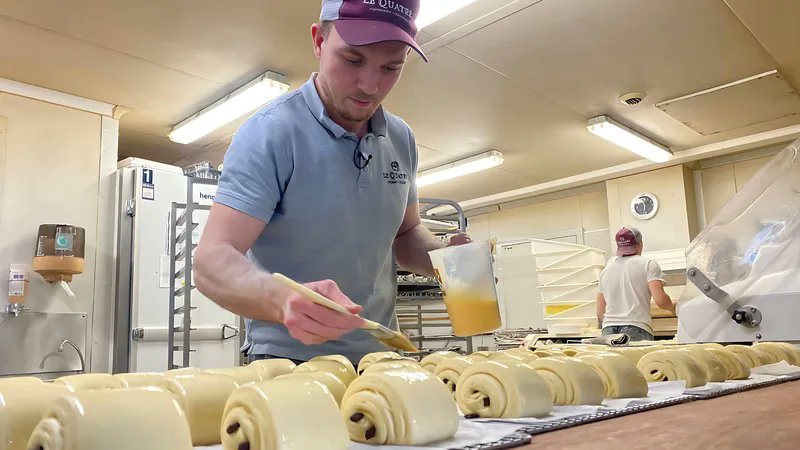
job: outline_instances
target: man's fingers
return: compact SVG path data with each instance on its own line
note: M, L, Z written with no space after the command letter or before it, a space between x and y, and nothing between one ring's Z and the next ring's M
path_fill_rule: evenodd
M306 345L315 345L323 343L329 340L323 337L309 333L299 330L290 330L290 335L294 338Z
M331 280L325 280L313 283L312 284L312 288L327 298L347 308L352 313L356 314L363 309L360 305L355 304L352 300L343 293L335 282Z
M339 339L338 338L349 330L328 327L314 320L310 317L296 310L293 315L289 317L285 320L286 327L292 332L309 334L323 339L323 341Z
M348 332L359 327L363 324L363 319L353 315L347 315L337 311L334 311L325 307L310 302L307 304L298 305L295 311L304 315L316 322L324 326Z

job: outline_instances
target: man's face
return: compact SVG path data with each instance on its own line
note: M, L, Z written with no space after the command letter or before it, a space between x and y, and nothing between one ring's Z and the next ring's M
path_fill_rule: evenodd
M408 53L408 47L400 42L385 42L362 46L352 46L346 43L332 26L326 39L322 40L315 36L315 52L320 62L320 71L317 79L327 103L335 109L329 113L351 122L365 122L371 117L395 85L399 79Z

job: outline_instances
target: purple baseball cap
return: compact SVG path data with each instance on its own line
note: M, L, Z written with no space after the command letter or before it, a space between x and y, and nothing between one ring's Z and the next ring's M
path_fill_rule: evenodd
M389 41L400 41L412 48L427 62L427 58L415 40L417 29L415 21L419 13L420 5L420 0L323 0L320 21L335 21L335 28L344 41L353 46L360 46Z
M638 229L630 227L623 227L615 234L615 239L617 246L617 256L629 256L637 254L639 244L642 242L642 234Z

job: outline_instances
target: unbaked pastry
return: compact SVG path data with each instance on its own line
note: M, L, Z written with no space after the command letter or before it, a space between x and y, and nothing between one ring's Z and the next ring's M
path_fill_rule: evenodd
M357 372L360 376L364 371L364 370L372 364L376 363L380 361L396 359L409 359L402 356L395 352L386 351L384 352L376 352L370 353L366 355L358 362Z
M168 377L177 376L182 376L194 374L202 373L201 369L193 367L186 367L182 368L168 370L163 374Z
M28 450L27 444L33 430L44 415L48 407L60 397L71 393L65 385L52 383L39 383L35 385L21 383L0 386L0 450Z
M125 373L123 374L115 374L114 377L120 381L121 385L125 388L133 388L152 387L165 388L167 379L163 374L157 373Z
M489 360L493 352L487 351L477 351L470 354L469 357L473 358L473 360Z
M604 398L642 398L648 396L648 387L647 382L634 364L628 359L621 355L613 353L589 352L584 352L575 357L581 361L591 366L602 380L604 387Z
M271 379L281 375L292 373L296 366L291 360L279 358L281 359L274 358L276 359L271 359L257 360L250 363L247 367L252 367L261 372L261 376L263 380Z
M449 358L461 356L458 353L450 351L438 351L430 354L426 356L420 361L420 365L425 369L432 373L434 372L437 365L443 360Z
M283 375L276 378L279 379L301 377L301 380L310 381L317 381L323 384L328 390L336 401L337 406L341 405L341 402L347 387L335 374L329 372L319 371L312 371L298 372L296 371L291 374Z
M314 370L324 370L335 374L346 385L348 385L358 376L354 366L350 360L341 355L327 355L313 358L307 363L304 365L313 364Z
M313 379L308 373L283 375L271 380L247 385L235 391L226 403L221 427L217 431L222 435L223 450L286 450L319 449L346 450L349 445L347 430L336 404L328 389L321 383ZM340 383L339 379L330 374L324 374ZM313 423L308 419L313 416Z
M348 387L342 402L341 410L346 422L351 440L376 445L424 445L452 437L457 432L459 420L458 410L452 397L443 384L428 372L421 369L402 369L364 373Z
M784 355L778 355L771 351L769 351L763 347L757 347L754 345L750 348L758 354L763 365L774 364L786 358Z
M394 370L403 368L416 369L422 369L421 365L417 362L413 360L399 359L393 359L389 360L383 360L373 364L369 365L362 373L362 375L369 372L379 370Z
M527 363L541 376L549 383L553 396L553 404L558 405L598 405L602 403L605 390L602 380L592 367L578 359L564 356L562 357L546 357L533 360Z
M720 348L712 347L703 347L717 357L727 370L726 380L738 380L750 378L750 369L745 356L739 356L727 350L725 350L721 345Z
M532 359L536 359L539 357L532 351L527 349L521 348L514 348L491 353L489 360L493 360L512 359L524 362Z
M438 379L442 381L449 391L454 397L456 391L459 378L465 369L470 365L476 362L485 361L481 359L475 360L471 357L457 357L453 358L449 358L441 362L435 369L434 374Z
M547 381L528 365L517 362L484 361L470 365L462 374L457 387L456 400L462 412L467 415L475 414L483 418L501 418L542 417L549 414L553 407L553 396Z
M560 356L568 356L562 352L558 350L552 349L554 350L548 350L538 349L533 351L534 355L540 358Z
M705 368L699 364L691 354L684 351L674 349L672 350L660 350L649 353L640 359L637 367L648 382L669 381L685 380L687 388L695 387L705 385L707 381L706 372Z
M765 364L761 358L761 354L753 349L752 347L743 345L728 345L723 348L726 350L742 357L743 359L749 367L751 369L758 367Z
M205 446L221 444L219 430L226 402L229 397L238 387L237 383L230 377L204 373L200 374L172 377L167 380L166 388L176 399L184 412L191 431L192 443L196 446Z
M247 366L245 367L235 367L210 369L203 371L206 373L226 376L234 380L239 387L249 383L259 382L262 381L262 373L258 368Z
M120 380L112 375L104 373L92 373L85 374L66 376L59 378L53 382L63 384L73 392L77 392L89 390L112 389L118 389L124 387Z
M753 349L758 349L764 352L773 354L776 359L785 361L792 365L796 366L800 365L800 349L796 346L790 343L782 342L760 342L753 345Z
M621 348L609 347L606 351L611 353L615 353L625 357L635 365L637 365L639 361L646 353L645 351L639 348L629 347L625 348Z
M689 352L701 366L703 366L706 372L707 382L722 382L726 380L729 373L728 369L720 359L707 348L700 346L690 345L677 349L681 351Z
M181 410L173 398L166 392L153 388L125 389L82 391L61 397L52 404L34 430L26 448L44 450L106 450L110 448L117 450L192 450L189 428Z
M16 386L36 384L41 384L44 382L40 379L35 377L11 377L7 378L0 378L0 389L9 386Z

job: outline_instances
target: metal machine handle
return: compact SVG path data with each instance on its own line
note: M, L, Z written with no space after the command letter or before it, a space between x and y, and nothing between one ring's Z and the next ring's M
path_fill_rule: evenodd
M690 267L687 271L687 278L702 292L709 298L717 302L730 314L733 321L748 328L753 328L759 326L762 320L762 314L755 306L742 304L708 278L704 273L695 267Z

